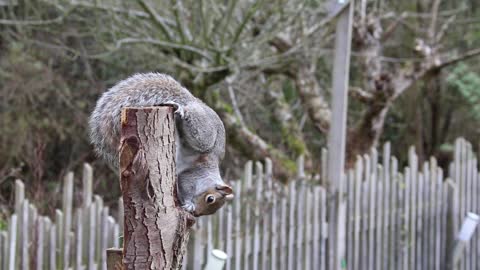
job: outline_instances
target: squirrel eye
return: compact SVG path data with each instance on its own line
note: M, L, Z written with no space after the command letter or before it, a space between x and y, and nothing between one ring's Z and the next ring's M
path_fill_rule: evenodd
M215 197L212 195L208 195L205 200L208 204L210 204L214 202L215 202Z

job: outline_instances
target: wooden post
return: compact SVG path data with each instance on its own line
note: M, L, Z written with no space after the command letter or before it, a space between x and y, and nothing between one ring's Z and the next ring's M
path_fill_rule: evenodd
M123 269L122 256L122 249L111 248L106 250L107 258L107 270L121 270Z
M342 184L344 176L346 124L347 113L350 57L352 24L354 5L354 0L350 0L345 4L346 0L338 0L336 3L348 5L348 7L340 12L336 28L335 49L333 73L332 100L332 116L328 142L328 191L329 239L328 237L329 249L329 269L342 269L346 268L345 246L346 238L345 228L346 218L346 203L343 195Z
M120 155L120 167L121 183L124 205L124 232L123 269L180 269L186 249L189 235L189 229L195 221L192 216L179 207L176 197L175 164L175 124L172 107L150 107L148 108L127 108L122 111L121 125L122 123ZM115 254L113 251L106 254ZM109 263L113 258L108 258Z

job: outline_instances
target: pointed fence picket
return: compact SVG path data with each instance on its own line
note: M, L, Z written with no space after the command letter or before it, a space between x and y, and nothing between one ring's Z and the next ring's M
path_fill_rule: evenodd
M353 169L345 173L342 196L345 203L346 218L344 222L345 232L346 261L341 264L344 269L362 270L367 269L444 269L456 234L467 212L480 213L480 176L477 159L470 144L462 138L455 142L454 158L448 174L444 174L434 158L420 165L413 148L408 149L408 166L401 170L395 157L391 156L390 143L385 144L380 154L374 150L358 159ZM193 228L183 269L201 270L206 262L206 257L213 248L224 249L228 255L225 270L252 269L328 269L330 261L329 254L329 239L339 239L329 234L327 215L328 192L320 183L326 183L327 152L324 148L322 155L320 179L311 178L303 171L303 158L298 159L296 179L284 184L273 180L271 161L246 163L242 180L232 181L236 198L214 215L199 218ZM85 163L81 180L81 202L75 205L73 197L76 178L71 172L66 175L63 182L61 210L56 209L54 220L41 215L25 196L25 186L20 179L14 182L15 192L14 213L9 217L6 231L0 231L0 269L106 269L106 249L119 246L123 227L123 201L118 201L118 217L112 216L100 197L92 193L93 169ZM480 233L478 229L465 249L460 266L462 270L479 269Z

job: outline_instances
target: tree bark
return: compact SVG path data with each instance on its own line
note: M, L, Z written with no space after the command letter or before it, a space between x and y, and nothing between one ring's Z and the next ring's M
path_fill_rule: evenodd
M121 135L120 164L121 186L123 195L125 216L123 258L124 269L180 269L187 245L189 234L189 228L194 222L193 216L180 208L176 197L175 164L175 141L174 137L175 125L172 107L152 107L150 108L127 108L122 111L122 128Z

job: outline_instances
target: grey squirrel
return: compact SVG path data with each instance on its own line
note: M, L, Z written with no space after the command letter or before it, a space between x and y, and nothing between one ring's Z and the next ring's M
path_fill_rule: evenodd
M120 142L121 112L123 107L135 107L165 105L171 105L175 107L176 136L176 165L178 198L183 208L197 216L213 214L227 201L233 199L233 191L231 187L225 184L220 175L219 164L225 153L225 131L224 126L218 115L209 107L193 95L170 76L158 73L147 73L134 75L116 84L101 96L89 120L90 132L90 137L96 151L100 155L111 165L118 166L118 159Z

